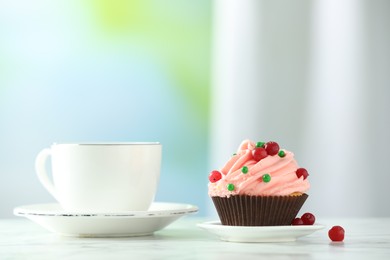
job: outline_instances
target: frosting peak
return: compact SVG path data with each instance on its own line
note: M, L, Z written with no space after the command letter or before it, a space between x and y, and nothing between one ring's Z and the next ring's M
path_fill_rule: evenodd
M237 151L226 163L219 171L220 175L215 171L212 172L214 176L218 175L218 178L210 178L209 189L209 196L228 197L232 195L272 196L280 196L289 195L295 193L304 193L311 187L307 178L308 175L306 170L298 166L293 153L284 149L279 149L279 145L274 142L265 143L261 142L256 143L250 140L244 140L239 146Z

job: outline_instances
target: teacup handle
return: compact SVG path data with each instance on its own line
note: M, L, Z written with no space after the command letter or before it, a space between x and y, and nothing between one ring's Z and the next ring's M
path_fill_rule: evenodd
M47 159L51 156L51 150L48 148L46 148L39 152L39 153L36 158L35 163L35 168L38 178L41 183L55 199L59 200L58 199L55 188L53 183L48 176L46 169L46 163Z

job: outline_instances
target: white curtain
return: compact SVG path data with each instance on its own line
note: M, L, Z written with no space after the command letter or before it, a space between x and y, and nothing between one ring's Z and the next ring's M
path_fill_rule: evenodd
M278 141L281 146L295 153L298 163L309 170L312 187L309 193L309 198L303 209L324 217L361 216L390 216L390 206L387 202L387 187L390 182L389 155L388 148L390 144L390 49L390 0L319 0L315 1L251 0L216 0L214 8L212 92L212 107L210 139L211 147L210 170L221 166L235 150L243 138Z

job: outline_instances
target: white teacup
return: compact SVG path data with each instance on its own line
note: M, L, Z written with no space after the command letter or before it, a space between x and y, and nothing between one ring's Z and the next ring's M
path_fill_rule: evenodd
M78 144L54 144L49 148L44 149L37 155L35 166L38 177L43 186L49 191L65 210L76 212L109 212L132 211L142 211L147 210L153 201L157 190L160 174L162 147L160 143L84 143ZM51 156L52 182L46 171L46 160Z

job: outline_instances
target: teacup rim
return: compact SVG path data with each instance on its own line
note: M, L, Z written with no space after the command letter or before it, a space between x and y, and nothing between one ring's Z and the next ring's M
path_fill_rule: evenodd
M51 145L54 146L58 145L75 146L118 146L125 145L129 146L134 145L161 145L161 143L159 142L68 142L70 143L62 142L55 142Z

